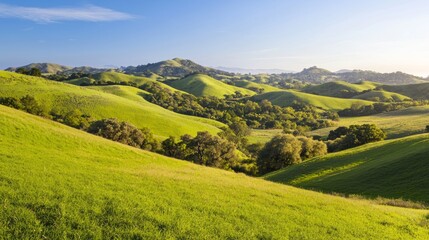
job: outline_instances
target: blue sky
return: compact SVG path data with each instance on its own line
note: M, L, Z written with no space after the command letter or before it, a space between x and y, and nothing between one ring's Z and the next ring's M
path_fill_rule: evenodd
M227 0L205 1L201 0L113 1L10 1L0 0L0 27L2 31L0 38L0 68L22 65L32 62L52 62L73 66L138 65L177 57L190 59L205 65L250 68L277 68L289 70L297 70L314 65L335 71L341 69L366 69L384 72L402 71L424 76L429 75L429 1L421 0L333 1L241 0Z

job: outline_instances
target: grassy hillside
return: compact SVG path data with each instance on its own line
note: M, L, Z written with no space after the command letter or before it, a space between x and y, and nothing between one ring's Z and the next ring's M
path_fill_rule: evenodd
M272 92L260 94L253 97L254 100L259 101L265 99L270 101L274 104L281 106L289 106L295 101L309 104L322 109L329 110L340 110L344 109L349 108L354 104L358 104L365 105L373 104L373 102L363 100L353 99L346 99L322 96L289 90L284 90L282 91Z
M261 83L258 83L245 80L235 80L234 82L235 86L248 89L256 88L257 89L263 89L263 92L271 92L276 91L280 91L282 90L278 88L273 86Z
M149 78L137 76L130 75L116 72L106 72L102 73L96 74L91 78L86 78L88 77L77 79L75 79L67 81L67 83L78 85L82 85L82 83L86 83L93 84L94 82L99 83L106 83L111 82L116 83L118 84L123 82L128 83L132 83L136 85L136 86L140 86L147 83L155 83L159 85L164 88L168 89L172 91L177 91L177 90L167 85L160 82L156 81L156 75L154 75L154 78Z
M391 101L400 102L406 100L411 100L411 98L403 95L401 94L384 91L370 91L358 95L353 97L353 99L360 99L374 101L381 101L386 102Z
M429 134L423 134L395 140L391 140L370 144L317 158L312 159L301 164L292 166L267 175L266 179L289 184L310 189L315 189L330 192L337 192L351 194L356 194L374 197L380 196L391 198L400 198L407 199L429 203L429 175L427 174L429 167Z
M372 89L376 88L379 84L371 82L365 81L358 83L350 83L343 81L333 81L335 82L330 82L322 84L316 85L311 85L304 88L303 91L308 93L326 96L337 97L342 97L346 94L355 94L363 91Z
M392 92L395 92L409 97L415 99L429 99L429 83L423 83L419 84L399 85L394 86L386 85L382 85L382 89Z
M397 111L389 112L375 115L360 117L356 117L340 118L339 126L348 126L354 124L375 124L386 132L388 138L395 138L407 136L414 134L423 133L426 125L429 125L429 106L420 106L418 107L413 107ZM327 136L330 130L337 128L335 127L333 128L328 128L316 130L311 133L315 135Z
M221 131L216 127L223 124L205 119L178 114L151 103L147 102L141 97L136 95L145 94L137 88L113 86L112 89L116 89L130 95L134 94L134 99L125 98L87 88L72 85L14 73L4 72L0 72L0 96L21 97L28 94L33 96L49 110L53 109L57 111L66 113L76 108L96 119L109 118L116 118L120 120L129 122L138 127L147 127L151 129L154 134L161 138L165 138L169 136L179 136L185 134L190 134L194 135L199 131L207 131L214 133Z
M119 144L40 118L12 109L0 106L0 142L0 194L1 198L0 225L0 237L7 239L59 239L66 238L101 239L285 239L426 239L429 234L427 215L428 211L405 209L374 205L368 202L340 198L298 189L216 169L199 166L183 161L179 161Z
M171 87L187 92L196 96L215 96L221 98L223 98L225 94L229 95L234 94L236 90L243 94L250 95L254 95L255 93L247 89L229 85L204 74L194 74L182 79L176 80L169 83Z

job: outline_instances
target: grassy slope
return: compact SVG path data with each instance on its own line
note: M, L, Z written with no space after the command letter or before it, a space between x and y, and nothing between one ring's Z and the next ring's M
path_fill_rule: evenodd
M130 75L116 72L102 72L104 73L94 74L92 79L84 77L86 78L75 79L67 81L67 83L78 85L81 85L82 83L107 82L112 82L119 83L121 82L134 83L138 86L140 86L146 83L150 82L159 84L162 88L168 89L172 91L177 91L177 90L167 85L160 82L156 81L156 76L153 78L149 78L137 76Z
M258 83L245 80L235 80L234 82L235 86L236 86L248 89L251 88L255 88L264 89L264 92L271 92L276 91L280 91L282 90L278 88L273 86L261 83Z
M312 159L303 163L280 170L274 173L269 174L264 178L274 181L281 182L301 187L320 190L363 195L374 197L379 196L393 198L401 198L414 200L429 203L429 175L427 174L429 167L429 134L423 134L395 140L391 140L370 144L321 157Z
M42 238L121 239L237 239L241 238L261 239L426 239L429 235L429 229L422 224L427 224L426 211L379 206L363 201L349 200L294 188L211 168L199 166L143 151L113 142L40 118L12 109L0 106L0 191L0 237L8 239Z
M269 141L275 136L282 133L284 131L281 129L252 129L251 133L247 138L249 142L249 144L258 143L262 143L264 144Z
M415 99L429 99L429 83L422 83L420 84L399 85L383 85L382 87L383 89L391 92L395 92L409 97Z
M255 100L260 101L266 99L270 101L274 104L281 106L289 106L295 101L306 103L314 106L320 108L327 110L340 110L351 107L353 104L357 104L366 105L373 104L373 102L363 100L353 99L346 99L323 96L288 90L274 92L264 93L253 97Z
M407 100L409 100L412 99L408 97L401 94L384 91L372 91L364 93L363 93L353 97L353 99L373 100L374 98L378 98L382 101L395 101L397 102Z
M330 82L322 84L309 86L303 89L304 92L316 94L326 96L337 97L341 96L341 92L343 91L354 92L354 93L376 88L379 84L367 81L365 81L358 83L350 83L343 81L333 81L335 82Z
M195 74L182 79L176 80L169 83L171 87L187 92L196 96L215 96L221 98L226 94L230 95L235 93L235 91L239 91L244 94L250 95L254 95L255 93L247 89L234 86L226 84L209 76L202 74Z
M56 109L63 112L67 112L76 108L96 119L116 117L121 120L130 122L139 127L147 127L151 129L153 133L159 137L164 138L170 136L179 136L185 134L190 134L194 135L198 131L207 131L214 133L221 131L215 126L220 126L223 124L216 122L201 118L192 117L175 113L167 110L154 104L147 102L142 98L132 100L95 90L76 86L18 74L5 72L0 72L0 96L6 96L21 97L27 94L34 96L49 109ZM132 87L116 87L124 91L131 91ZM136 89L132 91L140 91Z
M420 106L418 107L413 107L397 111L390 112L374 115L361 117L357 117L341 118L339 122L339 126L348 126L354 124L375 124L379 127L383 129L387 134L388 138L395 138L407 136L424 132L425 127L429 124L429 106ZM337 128L335 127L333 128L326 128L313 131L312 134L316 135L327 136L330 130Z

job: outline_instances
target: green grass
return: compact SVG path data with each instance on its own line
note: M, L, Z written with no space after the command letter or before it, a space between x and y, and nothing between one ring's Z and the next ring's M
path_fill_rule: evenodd
M233 81L236 87L237 86L243 88L249 89L250 88L254 88L263 89L263 92L271 92L276 91L280 91L282 90L278 88L267 84L253 82L246 80L237 80Z
M282 133L284 131L281 129L252 129L251 134L248 136L247 137L249 144L260 143L264 144L269 141L275 136Z
M426 126L429 125L429 106L421 106L417 107L413 107L401 110L390 112L374 115L369 116L357 117L340 118L339 126L347 126L355 124L375 124L386 132L389 139L402 137L425 132L424 131ZM327 136L329 132L337 127L333 127L316 130L310 133L314 135Z
M0 239L58 239L69 238L92 239L303 239L426 239L429 235L427 211L380 206L366 201L350 200L295 188L212 168L204 167L150 153L91 135L66 126L12 109L0 106L0 197Z
M74 109L78 109L95 119L110 118L116 118L120 120L129 122L138 127L148 127L159 138L165 138L169 136L180 136L186 134L196 135L197 131L208 131L214 134L220 131L218 127L223 126L223 124L212 120L184 115L178 114L151 103L145 101L141 95L147 93L136 88L121 86L117 86L99 87L99 89L109 91L118 95L98 91L85 87L81 87L34 77L0 71L0 97L21 97L28 94L33 96L48 109L54 109L60 112L67 112Z
M270 92L261 94L253 97L254 100L259 101L265 99L270 101L274 104L281 106L289 106L295 101L306 103L325 110L331 110L336 111L344 109L349 108L354 104L367 105L373 104L373 102L363 100L355 99L345 99L325 96L321 96L307 93L300 92L292 90L282 90L284 91Z
M380 196L390 198L398 198L429 203L429 177L428 173L429 167L429 134L418 135L394 140L390 140L369 144L337 153L327 155L323 157L314 158L301 164L291 166L265 176L265 179L310 189L314 189L329 192L336 192L350 194L357 194L372 197Z
M153 75L153 78L148 78L139 76L135 76L116 72L102 72L104 73L94 74L92 78L85 77L83 78L75 79L67 81L66 82L71 84L80 85L84 83L90 84L97 83L105 83L110 82L119 83L123 82L128 83L133 83L137 85L135 86L140 86L147 83L155 83L165 89L168 89L172 91L177 91L177 90L163 83L156 81L157 75Z
M252 95L256 94L252 91L247 89L229 85L204 74L195 74L185 78L173 81L168 84L172 87L194 95L199 97L202 96L213 96L221 98L225 95L229 95L234 94L237 90L243 94Z
M333 81L335 82L330 82L318 85L312 85L304 88L303 91L309 93L326 96L337 97L341 97L344 92L358 93L363 91L372 89L376 88L379 84L367 81L365 81L358 83L350 83L343 81Z
M411 98L397 93L395 93L384 91L369 91L371 92L366 92L353 97L353 99L360 99L374 101L377 99L380 99L377 101L384 101L382 102L391 101L400 102L406 100L411 100Z

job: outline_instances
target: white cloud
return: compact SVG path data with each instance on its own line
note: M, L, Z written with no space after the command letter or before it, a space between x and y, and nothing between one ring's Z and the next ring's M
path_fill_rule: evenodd
M17 18L24 19L40 23L47 23L65 21L85 21L96 22L107 21L124 20L133 18L133 16L129 14L108 9L96 6L87 6L79 8L49 8L27 7L16 6L0 4L0 17L7 18Z

